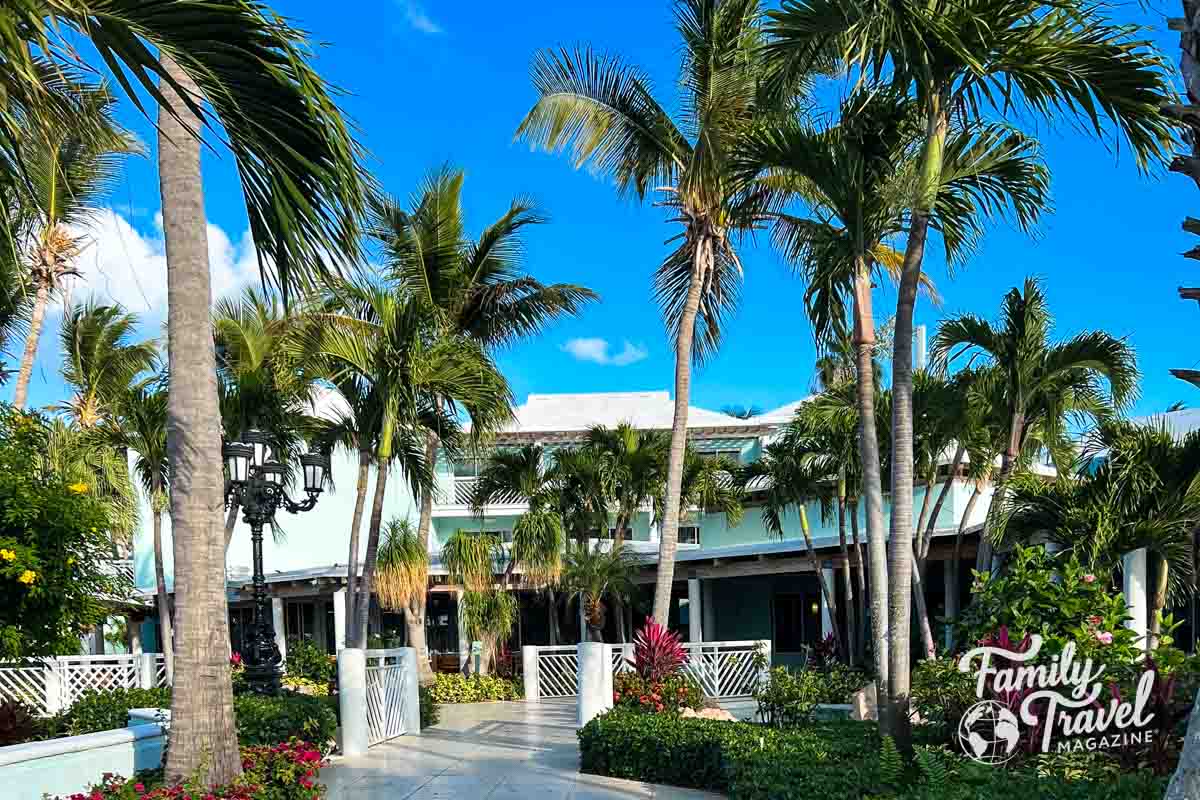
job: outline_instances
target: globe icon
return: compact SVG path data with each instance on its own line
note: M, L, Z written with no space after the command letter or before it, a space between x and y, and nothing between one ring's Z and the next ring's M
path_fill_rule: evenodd
M986 700L977 703L969 708L960 721L957 734L963 751L973 759L982 763L994 765L1003 764L1012 758L1015 753L1019 735L1018 719L1010 710L995 701Z

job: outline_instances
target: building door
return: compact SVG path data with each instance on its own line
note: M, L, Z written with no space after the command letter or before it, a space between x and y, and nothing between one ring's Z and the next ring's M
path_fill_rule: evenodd
M819 591L817 592L796 592L776 593L773 598L772 606L774 639L773 648L777 654L798 654L806 652L806 648L819 642L821 632Z

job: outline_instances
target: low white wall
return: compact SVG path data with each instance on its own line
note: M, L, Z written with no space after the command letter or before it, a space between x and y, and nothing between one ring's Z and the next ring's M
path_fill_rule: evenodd
M44 794L68 796L101 781L105 772L129 777L138 771L160 767L167 737L161 724L152 723L85 735L0 747L0 795L6 800L42 800Z

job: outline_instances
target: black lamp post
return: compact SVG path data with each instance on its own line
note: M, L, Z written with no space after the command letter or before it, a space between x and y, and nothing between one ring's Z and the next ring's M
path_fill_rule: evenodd
M242 654L248 683L253 691L263 694L275 694L279 691L282 669L282 657L276 641L272 614L266 587L262 551L264 526L273 519L280 507L293 514L308 511L315 507L330 469L330 459L326 453L308 452L299 458L307 500L300 502L291 501L284 489L284 467L273 460L266 435L253 428L241 436L239 442L224 443L222 450L227 475L225 491L226 504L237 502L243 510L243 520L251 526L253 557L253 590L254 610L249 651Z

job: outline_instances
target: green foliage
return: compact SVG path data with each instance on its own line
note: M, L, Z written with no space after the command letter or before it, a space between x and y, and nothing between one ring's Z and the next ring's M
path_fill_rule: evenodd
M519 699L523 697L523 685L520 680L487 675L475 675L468 677L458 673L450 674L438 673L435 677L435 681L429 688L430 698L436 703L447 704Z
M333 680L336 674L336 658L328 654L320 647L309 639L294 638L287 642L286 672L289 677L303 679L327 685Z
M50 427L39 414L23 413L3 404L0 408L0 659L77 653L80 634L108 616L103 597L124 597L131 588L125 580L102 568L111 553L107 518L90 485L82 483L69 484L46 468L43 456L47 448Z
M767 681L756 687L754 697L758 704L759 719L767 724L779 727L791 727L810 722L817 704L848 704L851 696L869 682L870 678L863 671L835 662L824 668L792 671L782 666L771 670Z
M593 719L579 733L582 772L715 791L743 800L840 800L844 798L890 798L896 800L1007 800L1014 798L1069 800L1160 800L1167 781L1144 772L1096 780L1039 774L1033 769L1004 769L977 764L942 749L917 748L916 767L906 767L894 745L879 736L874 724L849 722L823 723L786 731L745 723L735 723L615 710Z
M318 682L302 677L284 676L282 683L283 688L299 694L321 697L327 697L330 693L329 684L326 682Z
M1018 643L1027 634L1039 634L1044 638L1042 654L1048 658L1059 653L1068 641L1075 641L1079 659L1090 657L1103 664L1131 663L1141 654L1136 634L1125 626L1128 614L1123 595L1111 591L1110 576L1087 573L1075 559L1061 560L1047 554L1043 547L1015 547L1004 572L997 576L977 573L972 589L973 600L964 611L957 626L957 638L963 647L971 647L1006 628L1010 639Z
M297 736L316 743L322 748L327 747L335 737L338 723L333 703L327 698L284 692L275 697L252 694L244 694L234 698L239 743L243 746L273 745Z
M70 708L61 715L61 735L74 736L127 727L130 708L169 708L171 703L171 691L167 688L144 689L136 688L118 688L102 691L89 690L82 694Z
M614 707L647 713L676 713L685 708L699 710L704 707L703 693L698 683L686 675L678 673L656 680L644 678L635 671L624 671L614 675Z
M910 695L912 708L926 724L939 726L947 734L953 733L966 710L977 701L975 676L971 673L964 673L958 669L958 661L954 658L923 659L914 666L911 675Z
M37 718L29 707L15 700L4 700L0 705L0 747L36 740L40 738L38 734L41 727Z
M434 694L433 687L429 685L420 685L418 689L419 700L420 728L424 729L438 723L440 719L440 705Z

